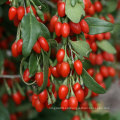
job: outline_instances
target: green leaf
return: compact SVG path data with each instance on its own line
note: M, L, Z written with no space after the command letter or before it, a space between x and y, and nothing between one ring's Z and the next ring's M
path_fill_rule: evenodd
M2 51L0 51L0 71L4 63L4 57Z
M37 69L37 55L34 53L32 53L29 59L29 67L30 77L34 75Z
M5 108L1 102L0 100L0 120L9 120L10 119L9 116L8 110Z
M47 28L44 24L38 22L36 18L31 14L30 13L25 16L24 17L22 20L21 25L21 34L22 32L21 36L23 40L22 54L25 56L28 56L31 52L31 51L39 36L42 36L46 38L46 39L50 37L50 34Z
M88 88L96 93L101 94L105 93L105 90L92 78L83 67L83 71L81 77L82 75L83 81L86 87L88 87Z
M41 92L46 88L48 80L48 71L49 63L49 59L47 53L43 51L42 53L43 57L43 77L44 75L43 85L40 87L39 92Z
M113 24L104 20L99 19L97 18L89 17L84 20L88 23L90 32L88 33L91 35L102 33L109 32L113 30Z
M103 41L98 41L96 42L99 48L100 48L104 51L108 52L109 53L115 54L116 53L116 49L106 40L101 40Z
M4 4L7 0L0 0L0 5Z
M81 4L77 3L76 4L73 8L71 5L70 0L66 0L66 4L65 11L67 16L72 22L77 23L79 22L83 14L84 16L85 14L83 7L82 8Z
M105 81L106 89L108 90L110 87L112 83L112 78L110 77L107 78L103 81Z
M84 57L85 57L89 57L88 56L91 51L91 49L89 45L86 41L70 41L72 40L68 41L71 43L72 47L81 57L82 59L84 55Z
M93 67L89 60L85 59L82 63L83 64L83 68L87 70Z

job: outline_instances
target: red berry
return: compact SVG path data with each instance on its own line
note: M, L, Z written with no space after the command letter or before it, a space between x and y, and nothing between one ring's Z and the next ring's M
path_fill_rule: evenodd
M69 63L65 62L62 62L61 66L60 67L60 73L62 77L67 77L69 75L70 71L70 67Z
M100 41L104 39L104 34L102 33L95 35L96 39Z
M34 94L32 96L32 106L35 107L35 103L38 98L38 95Z
M98 94L92 91L91 97L92 96L93 97L97 97L98 95Z
M76 97L70 97L69 100L69 106L71 110L76 110L78 106L78 101Z
M23 79L26 83L27 82L31 79L29 76L30 74L29 69L26 69L23 74Z
M94 109L97 109L98 107L98 105L96 101L94 100L91 101L91 102Z
M43 72L39 72L35 74L35 78L36 82L39 87L43 85Z
M74 84L73 87L74 92L75 92L81 89L81 86L78 82Z
M112 14L108 14L109 21L114 24L115 22L114 18Z
M37 40L33 47L33 50L37 53L39 54L41 52L41 48L39 42Z
M87 11L89 15L93 16L95 13L95 9L94 5L90 5L92 6L87 10L89 11Z
M70 33L70 27L68 23L63 23L61 27L61 33L64 38L68 37L68 36Z
M11 49L13 57L18 57L19 54L17 50L17 43L15 41L12 45Z
M96 52L98 47L97 46L96 42L92 42L90 45L90 49L91 48L93 52Z
M80 21L81 30L85 33L88 34L89 32L89 27L86 21L84 19Z
M89 59L91 63L91 64L95 65L96 63L96 56L97 58L96 54L92 53L90 53Z
M88 102L87 101L83 101L80 105L80 108L82 111L86 111L88 108Z
M89 91L87 87L85 87L84 92L84 96L86 97L87 96Z
M31 4L31 7L35 16L36 16L36 10ZM26 9L27 13L30 13L30 7L29 5Z
M111 67L108 67L108 70L109 76L114 77L116 73L115 69Z
M106 89L106 86L104 82L103 82L99 84L101 85L100 86L105 89Z
M102 10L102 5L100 1L96 1L94 4L95 10L97 12L101 12Z
M22 49L23 41L24 40L20 39L17 41L17 50L20 55L22 53Z
M55 28L55 24L57 23L58 19L58 17L57 16L53 16L50 22L50 23L51 32L54 32Z
M96 59L96 63L97 65L101 65L103 63L103 59L102 54L97 54Z
M90 7L92 5L90 0L83 0L85 7L85 11L87 11Z
M49 50L49 45L47 41L44 37L40 37L38 40L41 47L44 51L48 52Z
M17 104L21 104L21 97L18 92L14 93L13 93L12 97L13 101Z
M60 17L64 17L65 15L65 2L60 2L58 5L58 14Z
M59 72L58 74L57 67L56 66L52 67L53 66L50 67L52 75L57 78L60 77Z
M80 117L76 115L71 119L74 120L80 120Z
M59 88L58 93L59 97L61 100L65 99L68 93L68 87L65 85L61 85Z
M17 13L17 8L13 7L12 6L9 10L8 17L9 15L9 20L13 20L15 17Z
M17 120L17 118L16 114L11 114L10 116L10 120Z
M51 75L51 69L49 67L48 73L48 77L52 76Z
M70 25L70 29L73 33L78 34L82 33L81 32L81 27L79 23L75 23L71 22L68 24Z
M80 60L76 60L74 63L74 67L76 72L77 72L78 75L81 75L82 73L83 68L82 63Z
M65 55L65 50L63 49L59 49L56 56L58 63L62 63Z
M25 10L23 6L19 6L17 10L18 20L22 20L22 18L23 18L25 14Z
M57 22L55 25L55 32L58 37L61 36L61 32L62 24L61 22Z
M63 101L62 99L61 106L61 110L64 111L68 109L68 99L64 99Z
M97 73L95 76L95 79L98 84L102 83L103 81L103 77L101 73Z
M104 78L105 76L105 78L109 76L108 70L106 66L101 66L100 70L100 74L101 73Z
M109 32L105 33L104 34L104 38L105 40L109 40L111 37L111 33Z
M39 99L37 99L35 103L35 107L37 111L38 112L42 112L42 111L44 108L44 104L41 103Z
M48 95L46 88L45 90L41 92L38 96L39 96L39 99L41 103L45 103L47 101Z
M90 41L93 42L95 41L95 35L88 35Z
M84 99L84 91L81 89L79 89L79 90L75 92L75 95L78 101L78 102L82 102Z
M88 74L91 76L95 75L94 74L94 70L95 69L91 68L87 70Z

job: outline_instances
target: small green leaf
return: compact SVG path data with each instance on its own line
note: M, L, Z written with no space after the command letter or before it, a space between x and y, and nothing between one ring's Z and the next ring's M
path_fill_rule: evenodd
M88 23L90 32L88 33L91 35L102 33L109 32L113 30L113 24L104 20L99 19L97 18L89 17L84 20Z
M32 53L29 59L29 71L31 76L34 75L37 69L37 55L34 53Z
M105 93L105 90L92 78L87 72L83 67L83 69L82 75L83 81L84 83L86 87L87 87L91 90L96 93L101 94Z
M110 87L112 83L112 78L110 77L107 78L103 81L105 81L106 89L108 90Z
M97 43L98 47L102 49L102 50L107 52L110 53L115 54L116 53L116 49L106 40L101 40L103 41L97 41Z
M44 60L43 65L43 77L44 75L43 85L40 87L39 92L41 92L46 88L48 80L48 71L49 63L49 59L47 53L43 51L42 53L43 57L43 62Z
M84 17L85 13L83 7L82 8L81 4L77 3L76 4L73 8L71 5L70 0L66 0L66 4L65 11L67 16L72 22L76 23L80 22L80 20L83 14Z
M69 43L70 42L72 47L81 57L82 59L84 55L84 57L88 57L88 56L91 51L89 44L85 41L71 41L70 39Z
M4 3L8 1L6 0L0 0L0 5L4 4Z

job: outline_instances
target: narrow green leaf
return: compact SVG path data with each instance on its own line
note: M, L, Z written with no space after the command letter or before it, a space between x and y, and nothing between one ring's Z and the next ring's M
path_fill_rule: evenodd
M116 49L106 40L101 40L103 41L97 41L97 43L98 47L102 49L102 50L107 52L110 53L115 54L116 53Z
M87 70L93 67L90 62L89 60L85 59L82 63L85 70Z
M112 78L110 77L107 78L103 81L105 81L106 89L108 90L110 87L112 83Z
M0 70L3 65L4 63L4 57L2 51L0 51Z
M4 3L8 1L6 0L0 0L0 5L4 4Z
M37 69L37 55L34 53L32 53L29 59L29 68L30 76L33 76Z
M113 30L113 24L104 20L99 19L97 18L89 17L84 20L88 23L90 32L88 33L91 35L102 33L109 32Z
M84 17L85 13L83 7L81 6L82 5L77 2L75 6L73 8L71 5L70 0L66 0L66 4L65 11L67 16L72 22L77 23L79 22L83 14Z
M105 93L105 91L93 78L89 75L85 69L83 69L82 75L83 81L86 87L88 87L88 88L96 93L101 94Z
M84 57L88 57L88 56L91 51L91 49L89 45L86 41L71 41L70 39L69 43L70 42L72 47L81 57L81 59L84 55Z
M48 71L49 63L49 59L47 53L43 51L42 53L43 57L43 62L44 60L43 65L43 77L44 75L43 85L40 87L39 92L41 92L46 88L48 80Z

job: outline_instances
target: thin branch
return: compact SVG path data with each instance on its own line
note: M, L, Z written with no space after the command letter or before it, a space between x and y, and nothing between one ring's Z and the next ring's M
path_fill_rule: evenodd
M56 5L48 0L44 0L45 4L46 3L53 8L57 9L56 8Z
M0 78L10 79L9 78L11 79L20 78L22 77L19 75L0 75Z

